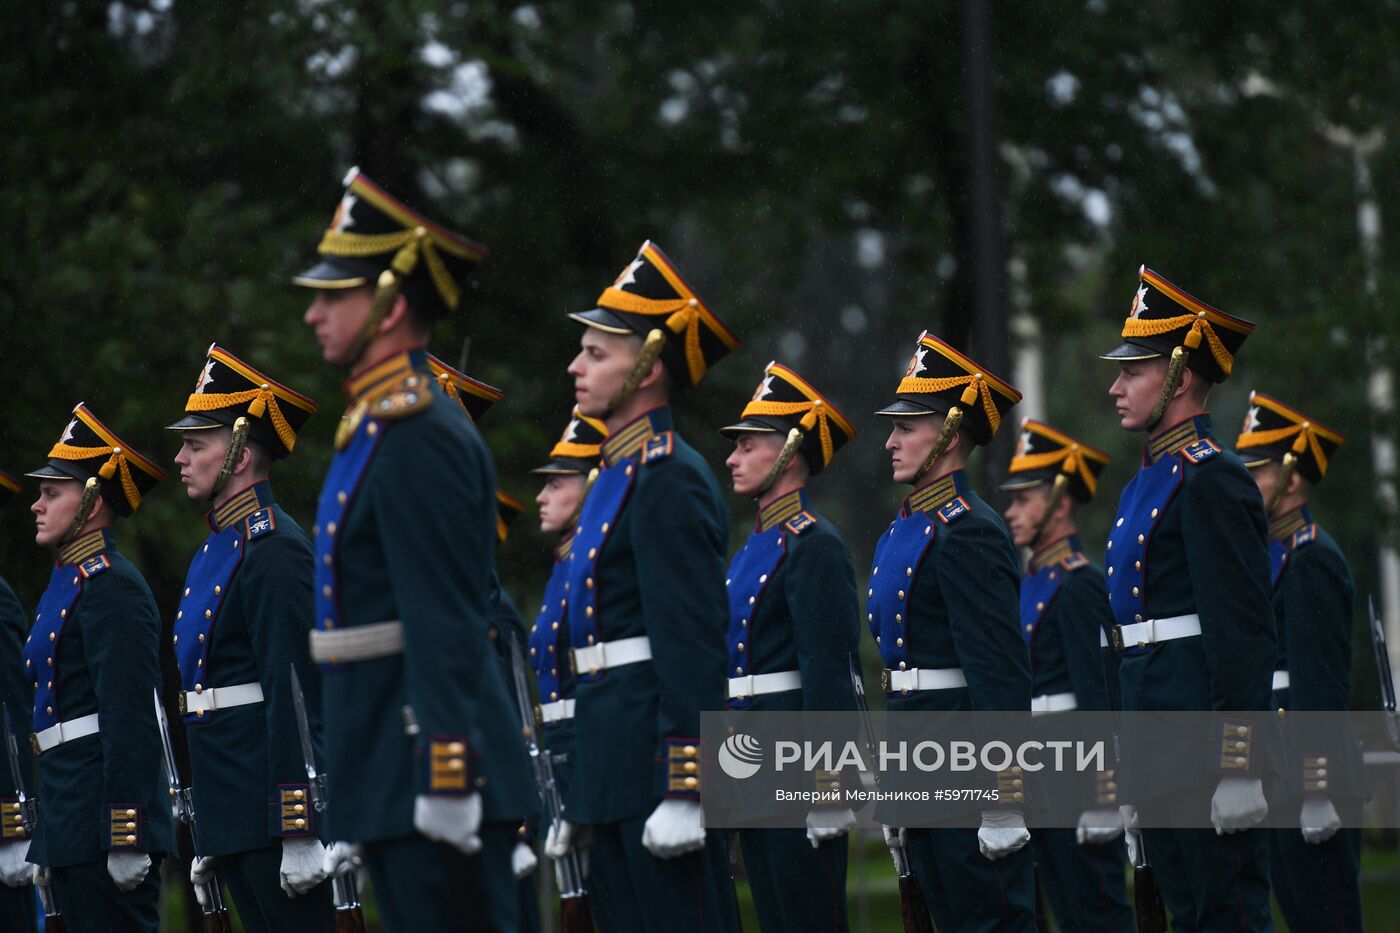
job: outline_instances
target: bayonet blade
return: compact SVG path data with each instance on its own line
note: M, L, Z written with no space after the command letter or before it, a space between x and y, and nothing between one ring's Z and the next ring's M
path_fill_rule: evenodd
M0 712L3 712L3 720L4 738L6 753L22 820L27 833L33 833L33 820L26 792L23 771L19 761L17 740L13 732L9 710L4 704L0 702Z
M304 765L313 798L313 808L319 811L324 810L325 804L321 783L322 778L318 773L303 690L294 664L289 664L290 680L294 712Z

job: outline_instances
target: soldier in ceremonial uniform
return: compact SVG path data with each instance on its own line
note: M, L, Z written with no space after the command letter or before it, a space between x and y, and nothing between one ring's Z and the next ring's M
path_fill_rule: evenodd
M761 381L737 422L720 430L735 446L727 461L736 494L755 499L758 507L755 530L731 561L726 578L730 611L728 642L728 705L730 709L785 711L856 710L849 660L859 651L859 605L850 554L836 526L814 511L806 486L809 478L821 472L855 432L853 425L833 404L793 370L774 362L766 367ZM765 931L847 931L846 885L847 833L856 822L852 809L838 803L818 805L807 816L805 829L747 829L738 833L761 927ZM839 775L819 771L817 790L840 792Z
M32 744L39 755L39 819L27 858L49 875L55 900L69 931L156 930L158 924L159 862L174 846L168 787L151 699L159 684L158 647L160 628L156 604L143 577L115 545L114 521L132 515L165 472L99 421L86 406L79 404L44 466L27 475L40 479L40 495L31 508L36 518L36 542L58 552L49 583L40 601L24 652L24 667L34 692Z
M567 608L569 594L567 588L568 560L587 486L587 476L600 465L601 447L607 436L607 427L602 421L582 414L575 406L571 418L545 464L531 472L547 478L535 501L539 506L541 533L558 535L551 572L546 584L540 610L529 632L529 654L538 689L542 727L542 750L550 754L561 797L566 797L572 777L575 752L574 711L574 673L569 660L570 647Z
M534 805L525 750L487 633L494 620L495 479L491 456L474 425L444 393L430 369L425 348L434 321L456 309L463 285L484 248L423 218L353 169L339 207L320 245L321 262L294 280L319 292L305 315L329 364L351 371L346 390L349 408L337 433L337 451L323 486L313 535L316 551L316 631L312 633L312 658L323 665L322 700L330 804L324 829L334 839L361 843L381 914L390 930L455 928L471 918L479 930L515 930L517 926L511 856L519 824ZM327 853L328 868L340 868L352 850L336 843Z
M1268 542L1279 647L1273 678L1273 695L1278 711L1346 711L1350 697L1354 587L1349 567L1334 539L1315 521L1309 507L1310 489L1322 480L1343 438L1338 432L1274 398L1255 391L1236 448L1254 477L1269 514ZM1270 831L1271 877L1275 893L1290 930L1362 929L1359 877L1361 805L1370 796L1359 746L1349 727L1341 726L1290 744L1285 774L1285 793L1271 795L1274 806L1287 814L1298 811L1301 829L1279 827Z
M886 447L891 453L894 480L914 487L876 548L867 594L867 621L883 661L883 683L889 711L1028 711L1031 699L1031 676L1017 608L1019 561L1002 519L973 490L964 470L974 447L990 442L1006 411L1021 399L1021 393L942 340L923 332L892 403L876 413L893 421ZM980 800L981 828L884 828L888 838L904 835L917 877L938 928L944 931L1034 930L1034 876L1023 812L1026 799L1019 767L997 773L995 801Z
M191 876L197 894L216 872L228 889L245 924L264 930L308 931L328 928L333 923L331 894L323 882L321 828L311 804L288 669L295 664L306 698L313 741L319 741L319 676L310 663L306 639L312 627L314 560L309 537L275 499L269 477L273 462L288 456L317 404L216 345L211 345L181 419L168 427L182 434L176 461L188 498L207 505L210 534L191 562L174 622L172 639L181 679L180 711L188 742L197 833Z
M727 603L723 585L728 519L718 482L704 461L675 431L669 403L673 388L697 385L711 366L740 343L650 241L591 309L570 316L585 325L581 351L569 367L581 413L604 421L610 434L602 449L603 466L584 504L568 562L568 624L577 679L575 689L576 768L565 803L565 820L550 829L547 851L559 857L583 833L591 837L590 899L600 930L737 930L737 910L723 834L703 826L700 711L723 709Z
M1003 489L1013 496L1004 514L1015 545L1031 550L1020 598L1022 633L1029 651L1032 680L1031 714L1042 718L1073 710L1105 711L1112 708L1099 642L1113 623L1108 606L1104 571L1085 555L1074 516L1076 506L1091 501L1109 456L1040 421L1025 419ZM1044 774L1048 793L1084 801L1078 828L1046 828L1033 830L1031 847L1041 888L1049 899L1061 931L1131 931L1135 923L1125 895L1123 855L1114 771L1107 770L1082 782L1077 775Z
M1203 303L1144 266L1119 347L1103 357L1118 362L1121 371L1109 390L1124 430L1148 433L1141 468L1121 494L1106 556L1110 605L1115 618L1111 644L1119 650L1123 710L1217 710L1211 733L1174 743L1128 731L1122 735L1121 791L1131 851L1140 819L1147 853L1176 927L1194 930L1266 930L1271 927L1267 834L1253 827L1268 813L1261 785L1267 754L1255 741L1259 720L1224 713L1267 710L1275 649L1263 504L1244 464L1217 441L1206 403L1210 386L1226 379L1253 325ZM1161 828L1169 811L1211 821L1215 829Z
M8 764L0 761L0 930L31 931L35 928L35 896L31 887L32 867L25 861L30 841L20 809L20 804ZM33 773L31 752L28 742L22 741L27 716L33 707L32 682L24 675L23 650L28 627L27 616L7 581L0 576L0 698L9 716L11 732L20 737L17 746L21 772L31 782ZM20 481L0 470L0 507L22 491ZM32 794L34 788L28 782L25 789Z

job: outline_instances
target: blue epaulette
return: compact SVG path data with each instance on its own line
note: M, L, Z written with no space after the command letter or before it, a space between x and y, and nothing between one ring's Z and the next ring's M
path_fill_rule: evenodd
M666 431L654 435L646 440L639 462L646 464L665 459L671 456L674 451L674 431Z
M817 517L811 513L804 510L785 522L783 526L789 532L795 535L799 535L809 528L815 525L818 521Z
M970 513L970 507L967 502L962 496L958 496L937 510L937 514L942 523L949 524Z
M275 518L270 508L264 508L251 513L246 520L246 536L249 541L270 533L275 529Z
M1074 552L1061 560L1060 563L1063 568L1069 571L1074 571L1090 565L1090 561L1082 552Z
M1199 464L1216 456L1221 452L1221 448L1210 438L1201 438L1183 447L1180 451L1186 459L1193 463Z
M1317 523L1311 523L1304 526L1294 533L1291 544L1291 548L1295 549L1305 544L1311 543L1317 539L1318 531L1318 527Z
M82 562L78 567L84 579L93 577L104 572L110 568L111 564L108 558L105 554L100 554Z

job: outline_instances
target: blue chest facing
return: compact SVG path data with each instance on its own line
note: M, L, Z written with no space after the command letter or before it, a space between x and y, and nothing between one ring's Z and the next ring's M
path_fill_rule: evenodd
M1020 596L1020 611L1023 637L1028 646L1032 643L1042 620L1063 586L1068 571L1056 562L1023 577Z
M730 675L737 676L753 673L749 659L752 648L753 622L768 584L786 555L786 538L782 525L776 525L766 531L754 533L735 555L726 574L726 586L730 615L727 637Z
M598 567L610 535L615 531L619 516L628 499L640 468L639 464L631 458L624 458L599 473L587 498L579 520L578 530L573 541L566 571L568 628L571 646L585 646L604 640L601 616L599 612ZM599 675L580 675L582 679L596 679Z
M901 669L909 664L909 600L923 561L935 538L938 519L931 513L921 511L897 517L877 543L867 597L867 621L887 669Z
M543 599L537 619L530 632L529 643L530 660L536 675L541 702L553 702L565 697L559 666L569 662L561 656L569 643L567 637L567 605L568 601L567 560L560 560L555 562L546 586Z
M1146 576L1152 536L1184 478L1185 461L1168 454L1138 472L1125 489L1120 499L1118 512L1108 543L1107 562L1109 566L1107 581L1111 611L1117 624L1124 625L1146 620Z
M193 560L187 575L174 626L174 647L180 670L182 690L187 691L201 690L206 678L216 623L233 578L241 564L246 549L239 527L235 525L211 534Z
M316 584L315 589L316 625L321 631L339 628L343 623L338 590L338 541L347 515L384 432L382 424L377 419L365 418L345 445L333 458L322 488L314 527Z
M62 564L53 568L48 586L41 598L24 652L25 673L34 687L33 731L38 732L62 720L63 715L58 688L59 681L58 654L66 623L82 593L84 580L108 570L111 565L106 555L96 555L76 565Z

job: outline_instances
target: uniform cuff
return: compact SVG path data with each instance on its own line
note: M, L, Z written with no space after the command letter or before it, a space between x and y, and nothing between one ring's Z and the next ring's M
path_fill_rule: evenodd
M107 806L109 829L109 850L144 851L145 840L143 811L141 805L131 804L111 804Z
M1018 765L997 772L997 794L996 809L1019 810L1023 808L1025 800L1024 785L1024 776L1022 770Z
M1255 745L1255 724L1249 720L1222 716L1218 721L1218 750L1217 773L1221 776L1257 777L1259 769Z
M664 794L665 798L699 799L701 790L701 762L702 744L699 739L689 738L667 737L665 741L667 768L667 786Z
M1327 793L1329 786L1329 759L1324 756L1304 756L1301 777L1301 785L1305 792L1316 792Z
M465 736L458 734L436 734L427 737L428 755L428 766L425 773L425 793L431 795L464 795L468 793L470 775L468 745Z
M1116 808L1118 804L1116 770L1111 769L1097 772L1096 779L1095 802L1097 807L1108 808Z
M17 797L0 797L0 840L7 841L29 838L25 828L21 806Z
M311 804L309 785L305 783L277 785L278 808L272 835L280 837L314 836L314 816Z

